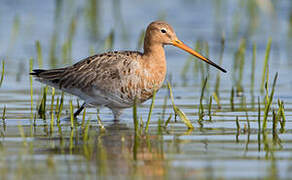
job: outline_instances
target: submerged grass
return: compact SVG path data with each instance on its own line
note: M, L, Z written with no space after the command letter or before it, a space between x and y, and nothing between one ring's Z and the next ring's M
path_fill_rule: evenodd
M22 136L23 142L23 144L26 148L28 144L27 143L25 133L23 128L21 124L19 122L18 127L19 131L21 138Z

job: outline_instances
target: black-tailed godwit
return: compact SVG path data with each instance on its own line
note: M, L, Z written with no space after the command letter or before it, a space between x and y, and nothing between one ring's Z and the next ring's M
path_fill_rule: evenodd
M37 80L71 94L75 95L84 100L83 104L74 114L75 117L82 111L85 106L104 106L110 108L114 115L115 120L118 119L123 109L133 106L136 98L137 103L141 103L151 98L154 91L159 89L163 84L166 74L166 62L164 49L164 45L173 45L182 49L211 65L225 72L227 71L210 60L206 58L190 48L178 39L173 29L168 23L161 21L154 21L147 28L144 40L144 52L130 51L117 51L94 55L84 59L71 66L62 68L45 70L41 69L36 69L30 74L36 77Z

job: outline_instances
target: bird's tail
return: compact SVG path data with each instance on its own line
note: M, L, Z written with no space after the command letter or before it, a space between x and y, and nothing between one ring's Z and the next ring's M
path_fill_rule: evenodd
M61 79L62 78L65 71L65 68L60 68L58 69L52 69L48 70L40 69L35 69L29 74L36 78L36 80L54 87L59 87L59 83Z

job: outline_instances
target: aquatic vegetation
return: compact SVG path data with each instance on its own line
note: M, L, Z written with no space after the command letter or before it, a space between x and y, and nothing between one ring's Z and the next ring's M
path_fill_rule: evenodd
M155 100L156 96L156 90L154 90L152 100L149 111L146 125L145 130L146 134L148 132L149 128L150 121L151 119L152 111L154 107Z
M268 65L270 53L271 46L272 40L272 38L269 38L266 49L264 63L263 65L262 78L260 89L263 94L265 86L265 81L267 80L266 76L267 77L269 73L268 72L268 67L269 69Z
M263 131L265 131L267 127L267 124L268 114L270 110L270 109L273 99L276 83L277 81L278 74L277 72L276 74L273 81L272 88L270 95L268 95L268 85L267 81L265 85L266 93L266 99L264 113L263 125L262 126Z
M135 133L138 133L138 129L140 128L138 128L139 124L138 122L137 107L137 101L136 97L134 102L133 109L133 121L134 125Z
M240 43L239 48L237 51L235 55L235 69L237 69L238 73L236 83L236 90L237 94L241 94L243 92L243 88L242 84L243 78L244 68L245 62L246 44L246 39L241 39Z
M223 61L223 57L225 46L225 36L226 35L222 34L221 41L220 51L219 58L219 66L221 66ZM215 92L218 97L219 95L219 90L220 86L221 74L220 72L217 72L216 79L215 88Z
M114 41L115 35L114 30L111 30L111 31L107 37L106 38L104 42L104 50L107 51L113 50L114 45Z
M212 94L217 104L217 108L220 109L221 109L220 99L218 97L216 93L214 93Z
M212 121L212 116L211 112L212 108L212 96L209 97L208 111L209 121Z
M72 100L69 101L70 111L70 118L71 126L71 130L74 129L74 109L73 111L74 108L72 104Z
M4 79L5 69L5 62L6 61L2 60L2 69L0 81L0 88L2 84Z
M280 132L283 132L281 133L285 132L286 119L284 107L284 102L278 99L278 106L279 108L277 114L277 119L279 119L281 127L280 130Z
M54 112L53 107L54 109L54 102L55 92L55 88L52 88L51 104L50 111L51 118L50 123L50 132L53 132L54 124Z
M47 94L48 86L47 86L43 88L43 94L40 105L38 109L38 114L42 119L46 119L46 108Z
M183 111L182 111L175 105L174 100L174 99L171 86L169 82L167 83L170 95L170 96L172 103L173 109L175 113L175 115L176 113L185 124L188 128L189 129L194 129L194 128L191 122L188 118Z
M63 108L64 98L64 92L62 92L60 103L58 106L59 108L57 112L57 123L59 126L60 122L60 119Z
M206 76L201 92L200 100L199 109L199 114L198 112L199 117L199 121L200 123L203 119L204 115L204 109L203 102L204 94L207 82L207 81L208 80Z
M234 89L232 86L230 98L231 111L234 111Z
M37 40L35 44L36 48L37 56L37 60L39 68L42 68L43 67L43 63L42 50L41 46L40 41Z
M256 43L253 43L253 47L252 60L252 65L251 69L252 67L251 74L251 92L254 92L255 74L256 64L256 52L257 46L256 48Z
M6 131L6 106L5 104L3 109L2 116L2 124L4 132Z

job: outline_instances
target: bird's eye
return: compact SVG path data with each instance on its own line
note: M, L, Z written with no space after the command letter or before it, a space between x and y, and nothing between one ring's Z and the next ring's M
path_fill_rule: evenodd
M161 29L162 34L163 33L166 33L166 30L165 29Z

